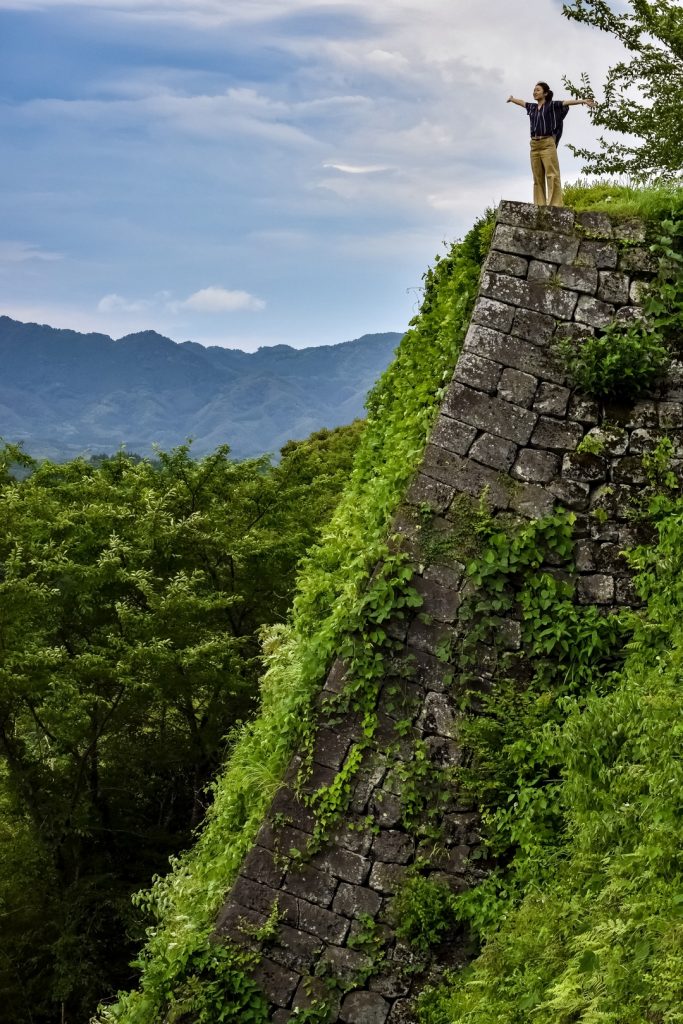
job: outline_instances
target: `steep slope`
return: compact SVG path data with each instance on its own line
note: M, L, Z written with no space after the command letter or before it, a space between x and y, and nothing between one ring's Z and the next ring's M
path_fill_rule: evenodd
M528 1008L546 1008L545 1020L622 1021L611 1012L628 985L599 975L601 949L571 946L580 933L562 935L563 895L558 896L555 947L540 928L526 935L528 966L513 962L513 946L495 942L514 910L548 883L573 840L563 767L572 752L550 741L579 715L618 681L626 641L636 632L642 653L644 639L623 547L651 541L652 515L676 520L683 446L683 393L673 375L644 401L605 406L573 391L556 353L559 339L586 361L606 347L618 383L637 366L645 380L656 367L653 339L680 332L681 289L676 242L665 241L651 323L642 331L638 300L654 270L643 224L504 203L463 353L451 373L471 308L476 267L489 231L480 226L429 274L422 313L371 400L368 428L350 490L326 541L305 568L292 626L267 638L263 715L245 730L219 788L212 817L196 848L152 894L160 919L145 953L142 987L103 1013L103 1019L131 1022L182 1020L391 1022L524 1019ZM681 895L674 843L660 851L657 908L672 899L661 956L650 935L626 951L632 981L646 960L653 975L628 1021L676 1020L675 908ZM412 997L446 968L459 968L476 954L476 940L488 942L467 1003L455 995L461 972L416 1005ZM382 542L439 401L442 410L387 547ZM633 930L632 903L611 905L613 932ZM611 752L597 749L589 776L599 791ZM637 750L638 718L621 717L617 730ZM427 380L420 343L428 343L439 370ZM610 793L594 813L620 818ZM600 863L592 862L593 874L582 882L601 890ZM651 574L657 559L646 546L638 558ZM213 931L221 893L238 874ZM579 979L560 975L575 953ZM613 794L628 807L629 783ZM673 802L681 788L671 759ZM546 948L550 950L543 974L534 971ZM602 836L603 859L611 851L609 834ZM338 656L320 696L324 670ZM658 638L644 660L657 658Z
M23 441L30 452L52 458L115 450L122 444L142 454L150 454L154 442L168 449L193 437L196 453L203 454L222 444L228 443L237 458L278 450L289 438L306 436L318 428L340 426L362 415L365 396L391 359L400 334L369 335L340 345L298 350L285 346L262 348L252 354L218 347L206 348L190 342L178 344L151 331L113 340L103 335L84 334L0 318L0 353L4 369L0 390L0 432L6 440Z

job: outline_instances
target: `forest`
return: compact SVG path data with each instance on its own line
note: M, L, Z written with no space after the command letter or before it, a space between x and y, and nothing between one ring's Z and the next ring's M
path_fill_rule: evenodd
M0 749L2 761L0 780L0 1003L7 1021L87 1020L100 999L133 980L129 964L144 933L145 916L130 898L190 842L211 798L207 788L230 747L239 723L253 714L261 665L261 631L283 621L290 606L298 564L334 508L348 476L363 424L358 423L284 446L276 467L266 458L235 462L226 447L195 460L188 445L144 460L122 453L101 460L37 463L12 444L0 450Z

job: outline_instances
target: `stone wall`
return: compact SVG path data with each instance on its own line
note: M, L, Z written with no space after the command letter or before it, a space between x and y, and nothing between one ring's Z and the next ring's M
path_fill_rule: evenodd
M271 1004L273 1022L293 1021L317 998L330 1001L330 1019L352 1024L407 1024L415 1019L410 998L427 980L412 951L394 936L390 902L411 864L420 857L422 875L438 878L457 891L478 883L489 867L481 857L477 811L460 800L455 788L439 795L440 838L407 822L405 782L418 751L437 767L458 766L462 757L449 663L438 656L457 634L456 619L466 585L463 567L444 540L457 535L464 502L485 495L492 513L536 519L559 505L576 513L576 600L609 608L634 602L627 566L619 552L639 541L626 509L645 481L641 456L664 432L674 440L677 467L683 453L683 389L673 372L661 392L628 408L606 409L571 390L553 352L554 339L598 331L613 319L639 316L638 302L653 268L641 222L612 222L606 216L503 202L468 334L420 466L394 522L395 543L413 556L416 572L414 583L425 603L413 617L390 624L396 645L379 698L379 729L354 781L348 811L322 851L307 855L315 822L305 796L333 781L361 730L357 712L329 718L327 699L344 691L345 665L337 660L323 690L311 772L298 790L300 759L296 757L218 918L216 935L263 953L255 976ZM469 954L465 937L449 946L428 969L432 972L465 963ZM362 940L371 919L384 943L379 970ZM263 945L252 933L267 920L276 900L280 920L275 938ZM495 687L495 660L482 648L478 671L483 685ZM505 634L508 648L519 648L519 626L512 617Z

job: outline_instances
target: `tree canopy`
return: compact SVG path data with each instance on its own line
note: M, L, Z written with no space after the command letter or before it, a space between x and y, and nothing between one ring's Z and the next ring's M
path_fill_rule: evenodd
M563 6L563 15L571 20L593 26L612 35L623 44L628 56L610 69L603 87L604 98L592 111L593 122L601 128L631 136L632 142L622 143L602 134L599 139L599 149L595 150L570 146L574 153L585 161L584 172L598 174L610 173L628 175L632 180L642 182L659 178L679 179L683 168L683 12L679 0L629 0L626 12L603 0L573 0ZM584 74L579 87L566 80L565 84L574 95L592 93L590 79Z
M0 916L0 1001L12 1022L86 1021L100 998L130 980L129 961L145 925L129 898L188 843L208 804L207 787L223 758L236 723L253 712L261 666L258 630L287 616L298 564L331 512L348 475L361 424L334 431L320 431L306 441L288 443L277 467L264 458L235 463L225 446L196 462L187 446L160 453L154 462L121 454L97 462L35 463L12 445L0 450Z

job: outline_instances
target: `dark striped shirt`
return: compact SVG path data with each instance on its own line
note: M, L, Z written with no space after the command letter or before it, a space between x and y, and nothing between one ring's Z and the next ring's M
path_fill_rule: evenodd
M530 119L530 131L531 137L554 137L557 144L562 134L562 123L568 111L568 107L564 105L562 101L546 102L539 108L537 103L525 103L526 109Z

